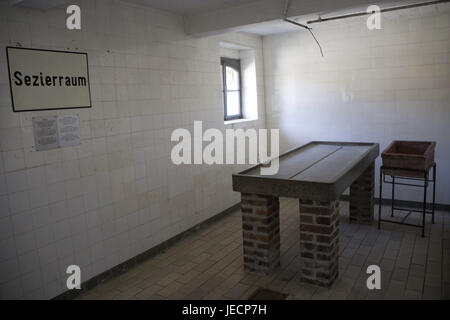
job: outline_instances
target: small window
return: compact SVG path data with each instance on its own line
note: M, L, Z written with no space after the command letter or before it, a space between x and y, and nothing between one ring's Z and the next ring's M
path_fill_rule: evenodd
M239 119L243 119L242 108L241 83L241 73L240 60L227 58L221 58L222 82L223 103L224 109L224 117L225 121Z

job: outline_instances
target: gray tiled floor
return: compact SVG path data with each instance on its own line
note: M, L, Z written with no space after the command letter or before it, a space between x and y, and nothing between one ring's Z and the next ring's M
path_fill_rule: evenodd
M304 284L299 281L299 227L298 202L294 199L281 199L281 268L274 274L268 277L247 274L243 272L242 253L242 235L240 211L235 212L208 227L197 232L177 243L164 252L142 263L123 274L96 287L80 296L81 299L247 299L259 286L288 294L288 299L450 299L450 213L436 212L436 223L431 225L428 217L425 239L421 237L419 229L391 224L383 224L382 230L378 230L375 223L371 226L354 225L348 223L348 205L345 201L341 203L339 278L330 289L326 289ZM382 289L370 291L366 288L367 266L372 264L380 265L382 274ZM388 214L388 208L383 208L384 214Z

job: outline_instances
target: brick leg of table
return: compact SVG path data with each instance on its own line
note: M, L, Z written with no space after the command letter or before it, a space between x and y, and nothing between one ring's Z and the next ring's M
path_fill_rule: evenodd
M324 287L330 287L338 276L338 264L339 258L338 254L339 240L339 200L325 202L313 201L300 199L299 203L300 213L300 243L301 265L301 281L312 284Z
M243 228L244 267L247 272L262 274L269 274L280 265L280 239L279 216L279 201L278 197L241 193L241 205Z
M374 213L374 164L373 164L363 172L363 173L350 187L350 207L349 218L351 223L365 224L369 224L373 223Z

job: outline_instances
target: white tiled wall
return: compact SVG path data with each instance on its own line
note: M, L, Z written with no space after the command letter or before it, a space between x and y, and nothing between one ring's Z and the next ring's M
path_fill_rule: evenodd
M261 128L265 125L262 47L262 38L239 33L207 38L190 38L184 35L181 17L152 9L128 5L119 1L88 0L80 2L82 13L82 31L65 30L65 7L43 11L20 8L10 8L6 1L0 3L0 286L0 298L51 298L67 290L65 284L67 266L74 264L81 266L84 281L150 248L237 203L240 197L231 190L231 173L238 168L230 166L173 166L170 159L171 146L170 135L175 128L184 127L193 130L193 120L204 120L204 126L224 129L220 87L220 40L253 47L255 51L257 68L259 121L235 125ZM92 109L19 113L12 113L7 72L5 46L18 44L25 47L88 52L93 105ZM81 146L42 152L35 152L31 123L33 115L74 114L80 115L82 139Z
M450 4L416 9L382 14L382 30L369 31L366 27L366 21L362 19L352 19L313 25L313 29L324 50L325 58L321 57L319 49L310 34L306 31L270 36L263 38L266 92L267 128L280 128L282 150L313 140L380 142L381 152L391 141L400 139L437 141L436 157L438 169L437 203L450 204L450 67ZM422 191L410 191L403 189L397 195L404 200L422 201ZM385 187L384 197L390 197L389 188ZM378 158L377 169L381 163Z

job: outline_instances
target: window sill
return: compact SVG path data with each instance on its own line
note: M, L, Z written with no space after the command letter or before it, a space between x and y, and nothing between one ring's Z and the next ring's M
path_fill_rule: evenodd
M257 121L259 119L238 119L234 120L224 121L225 126L226 125L229 125L241 123Z

